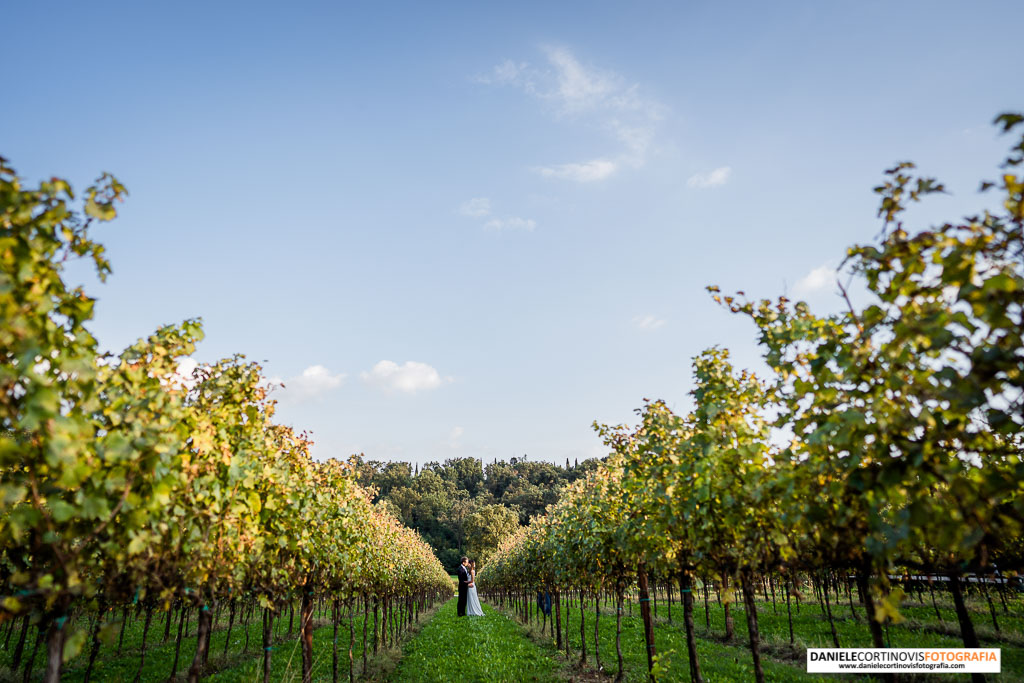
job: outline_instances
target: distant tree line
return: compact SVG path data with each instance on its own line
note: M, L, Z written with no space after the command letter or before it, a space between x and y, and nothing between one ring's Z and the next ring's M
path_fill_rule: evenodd
M507 461L496 459L486 465L479 459L471 457L449 459L442 463L430 462L421 467L408 462L367 460L355 455L351 460L355 465L359 483L374 492L374 502L384 501L396 517L409 527L417 530L432 548L443 565L453 571L463 554L482 562L507 537L535 517L542 516L548 506L557 503L566 485L585 476L597 467L598 460L566 462L564 467L553 463L514 457Z

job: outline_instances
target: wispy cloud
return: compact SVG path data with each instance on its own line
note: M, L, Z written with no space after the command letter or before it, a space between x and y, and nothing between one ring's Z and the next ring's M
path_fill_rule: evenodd
M727 166L723 166L715 169L709 172L698 173L691 176L687 181L687 185L692 188L701 189L705 189L717 187L724 185L730 178L732 171L731 167Z
M484 230L495 232L509 230L532 231L536 228L536 222L532 219L510 216L505 217L494 217L482 224ZM465 216L473 218L485 218L492 214L491 201L487 198L473 198L462 203L459 209L459 213Z
M460 426L455 426L450 432L448 438L448 444L450 448L457 449L461 447L461 438L464 433L464 428Z
M828 262L811 270L796 282L793 288L793 294L799 297L804 297L819 294L825 291L836 284L837 280L837 271L835 262Z
M283 385L283 398L287 400L302 401L309 400L338 388L343 384L347 376L345 373L333 373L326 367L318 364L307 367L301 374L285 379L274 377L269 379L269 383L273 385Z
M630 87L624 85L620 77L611 72L584 67L568 49L561 47L546 47L544 51L549 63L554 69L556 87L542 96L554 100L567 111L580 111L615 104L621 99L622 93L632 91Z
M526 219L518 217L509 217L505 218L495 218L488 221L483 226L485 230L492 231L501 231L514 230L533 231L536 227L536 222L532 219Z
M515 62L509 58L497 65L489 72L478 76L474 79L481 84L490 85L515 85L527 91L532 91L531 81L529 78L530 68L527 62Z
M483 217L489 215L491 211L491 203L489 198L483 197L469 199L462 203L459 208L459 213L465 216L477 218Z
M484 84L514 87L550 105L559 118L581 123L607 133L621 148L617 154L591 161L539 166L535 170L544 177L581 182L590 182L607 178L621 165L644 166L652 148L658 122L662 119L665 106L642 94L639 84L630 82L618 73L584 64L566 47L550 46L542 49L546 62L538 67L522 61L505 60L476 80Z
M631 125L620 120L614 119L608 122L608 128L616 138L623 144L626 149L621 156L623 162L635 167L642 166L645 162L649 151L653 145L654 133L653 126Z
M615 172L617 166L615 162L607 159L596 159L586 162L565 164L547 167L538 167L537 172L544 177L555 178L584 183L604 180Z
M652 331L659 329L665 325L667 321L665 319L657 318L656 316L648 314L649 315L635 316L632 321L635 326L643 330Z
M425 363L413 361L408 361L401 365L389 360L380 360L370 371L361 373L361 377L366 383L389 392L412 394L422 391L435 389L447 382L453 381L450 377L443 378L435 368Z

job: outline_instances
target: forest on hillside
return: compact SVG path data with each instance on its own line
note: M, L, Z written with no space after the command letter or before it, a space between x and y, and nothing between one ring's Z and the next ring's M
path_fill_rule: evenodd
M486 465L479 459L471 457L448 459L442 463L429 462L421 467L408 462L367 460L362 456L353 456L351 461L355 466L359 483L374 491L374 501L383 500L402 523L419 532L446 568L453 572L463 554L479 561L484 560L505 539L520 526L527 525L532 518L543 515L548 505L556 504L565 485L585 476L597 467L599 460L566 461L565 467L542 461L532 461L526 456L494 461Z

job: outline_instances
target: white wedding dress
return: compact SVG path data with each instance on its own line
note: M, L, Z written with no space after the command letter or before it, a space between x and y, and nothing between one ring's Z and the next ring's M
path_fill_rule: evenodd
M466 611L466 616L485 616L478 597L476 586L474 585L468 588ZM472 576L472 580L475 585L475 572Z

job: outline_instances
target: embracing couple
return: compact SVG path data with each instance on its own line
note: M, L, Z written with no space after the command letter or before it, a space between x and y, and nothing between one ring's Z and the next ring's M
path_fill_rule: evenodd
M465 555L461 560L458 570L459 585L458 590L457 614L459 617L466 616L484 616L478 596L475 581L476 574L475 567L475 562L471 563Z

